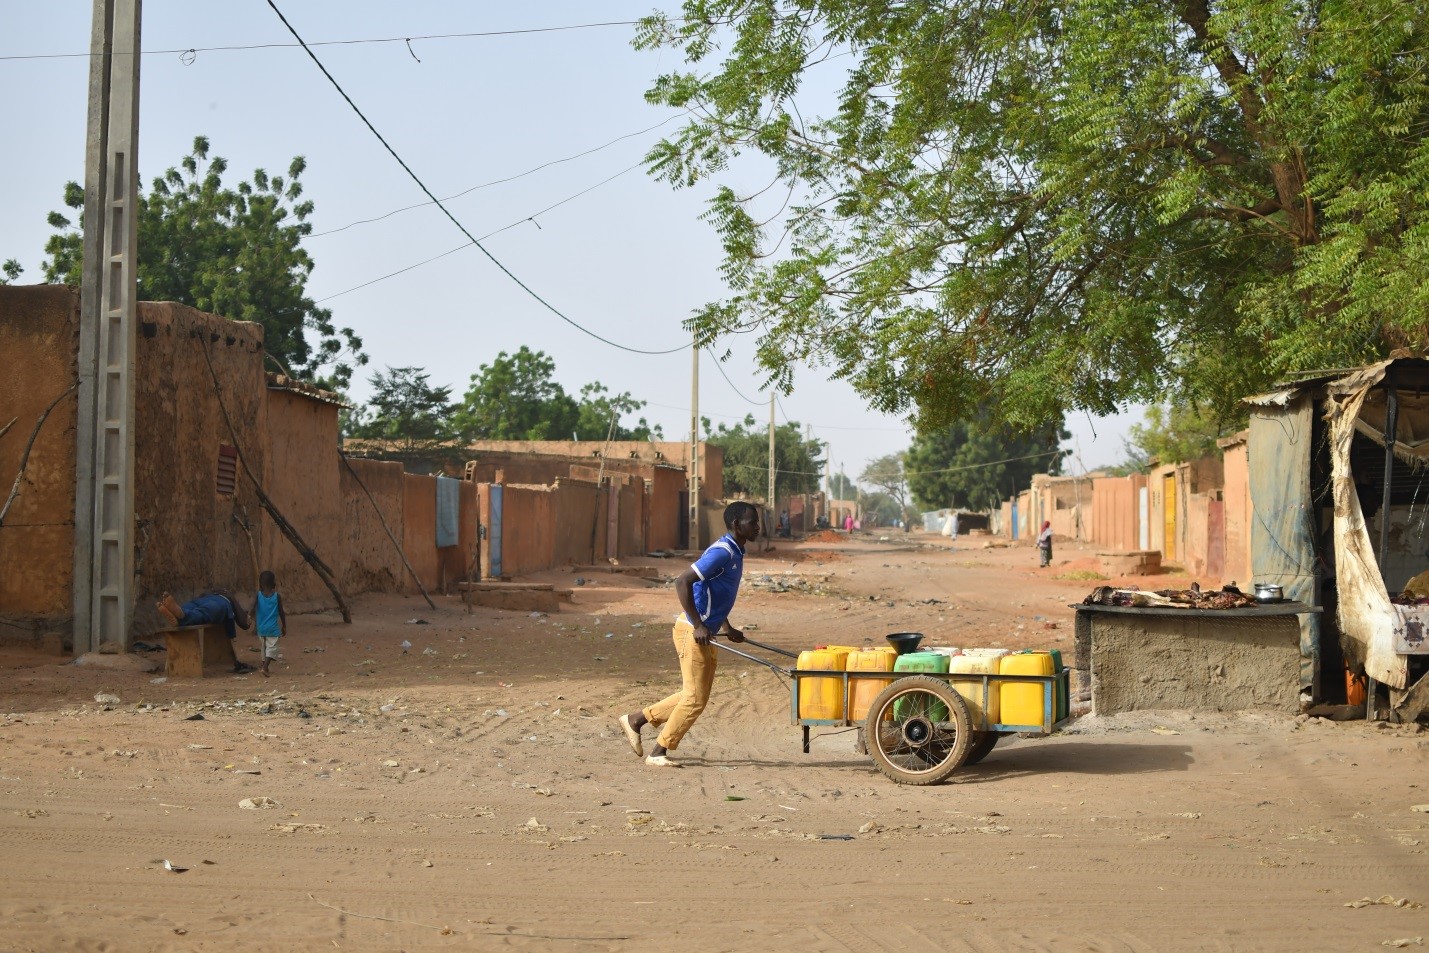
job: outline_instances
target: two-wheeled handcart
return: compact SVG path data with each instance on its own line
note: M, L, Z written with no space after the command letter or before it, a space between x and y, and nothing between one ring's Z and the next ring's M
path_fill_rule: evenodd
M953 672L852 671L835 669L800 669L797 653L746 638L742 644L795 660L796 666L788 668L720 641L713 643L722 649L769 668L791 679L791 719L802 731L802 751L808 754L813 727L857 727L859 734L855 750L869 754L880 771L898 784L927 785L942 781L963 766L977 764L990 753L1003 735L1048 736L1071 720L1068 711L1070 670L1064 667L1049 675L1035 675ZM985 714L999 709L992 701L1007 686L1027 686L1012 689L1026 699L1041 697L1041 722L1017 723L990 720ZM830 717L806 717L811 706L801 704L813 691L826 699L832 687L842 696L842 705L828 705ZM862 701L881 683L882 687L870 701ZM1023 705L1021 711L1038 707Z

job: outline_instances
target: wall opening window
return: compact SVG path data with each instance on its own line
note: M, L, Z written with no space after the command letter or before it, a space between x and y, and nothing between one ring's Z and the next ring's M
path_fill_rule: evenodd
M219 445L217 476L217 491L219 495L230 497L234 496L236 492L237 474L237 452L235 448L227 445Z

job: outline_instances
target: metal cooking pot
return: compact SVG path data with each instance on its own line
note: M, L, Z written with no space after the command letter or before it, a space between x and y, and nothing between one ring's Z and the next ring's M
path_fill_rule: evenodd
M1284 601L1283 586L1278 584L1264 583L1254 583L1254 597L1257 602L1264 603L1274 603Z

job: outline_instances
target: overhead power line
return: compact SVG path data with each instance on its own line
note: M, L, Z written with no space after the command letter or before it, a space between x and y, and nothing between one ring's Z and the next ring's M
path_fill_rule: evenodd
M733 383L724 370L721 362L713 353L706 349L706 352L714 363L721 376L737 396L748 403L758 406L762 406L764 402L752 400L745 395Z
M836 430L873 432L906 433L906 428L874 427L844 427L827 425L811 421L803 421L818 430ZM702 416L719 417L732 420L741 420L749 414L742 415L701 410ZM647 401L649 406L670 410L682 411L687 417L691 409L687 406L680 406L663 404ZM786 422L792 422L788 417L786 413Z
M529 221L540 227L535 218L618 178L639 167L642 163L637 163L583 190L565 198L545 208L492 231L481 237L482 241ZM322 303L405 273L475 245L474 241L468 242L408 266L316 300L315 304Z
M1059 449L980 463L932 470L912 471L905 471L905 477L957 472L984 468L1005 463L1033 459L1055 455L1064 452Z
M483 183L446 197L442 201L451 201L479 190L514 181L553 166L591 155L627 139L653 131L681 117L687 113L680 113L671 116L661 122L635 132L624 134L603 144L569 156L548 161L520 173ZM377 222L406 211L429 206L432 202L422 202L393 210L373 218L354 221L342 226L311 234L307 238L314 238L334 234L359 225Z
M217 52L306 47L401 43L409 44L413 41L494 37L562 32L578 30L638 25L640 21L607 21L546 27L456 33L320 41L289 43L269 43L179 48L141 51L140 55L192 54L202 52ZM91 52L1 55L0 61L78 58L87 58L92 55Z
M608 345L627 352L654 355L670 354L685 350L689 345L663 350L648 350L628 347L610 340L586 328L567 316L522 281L484 247L432 192L374 126L296 31L272 0L267 0L268 4L298 43L366 126L409 176L444 214L484 255L525 292L566 323L587 335Z

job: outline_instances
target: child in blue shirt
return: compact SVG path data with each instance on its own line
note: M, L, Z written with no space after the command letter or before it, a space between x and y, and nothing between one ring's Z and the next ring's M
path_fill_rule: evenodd
M270 661L279 658L278 650L279 638L286 635L286 619L280 595L277 591L275 573L266 569L260 575L259 581L260 591L256 594L252 615L256 625L256 633L260 640L262 658L261 669L264 677L270 676Z
M675 590L683 613L676 617L673 638L680 662L682 690L642 710L619 716L619 725L635 755L645 756L640 731L647 723L661 729L646 764L657 767L680 767L679 763L668 758L666 753L675 749L707 705L716 667L716 652L711 642L718 633L736 643L744 641L743 633L727 622L738 593L746 544L760 535L759 511L747 501L731 503L724 511L724 522L729 531L706 550L702 557L676 579Z

